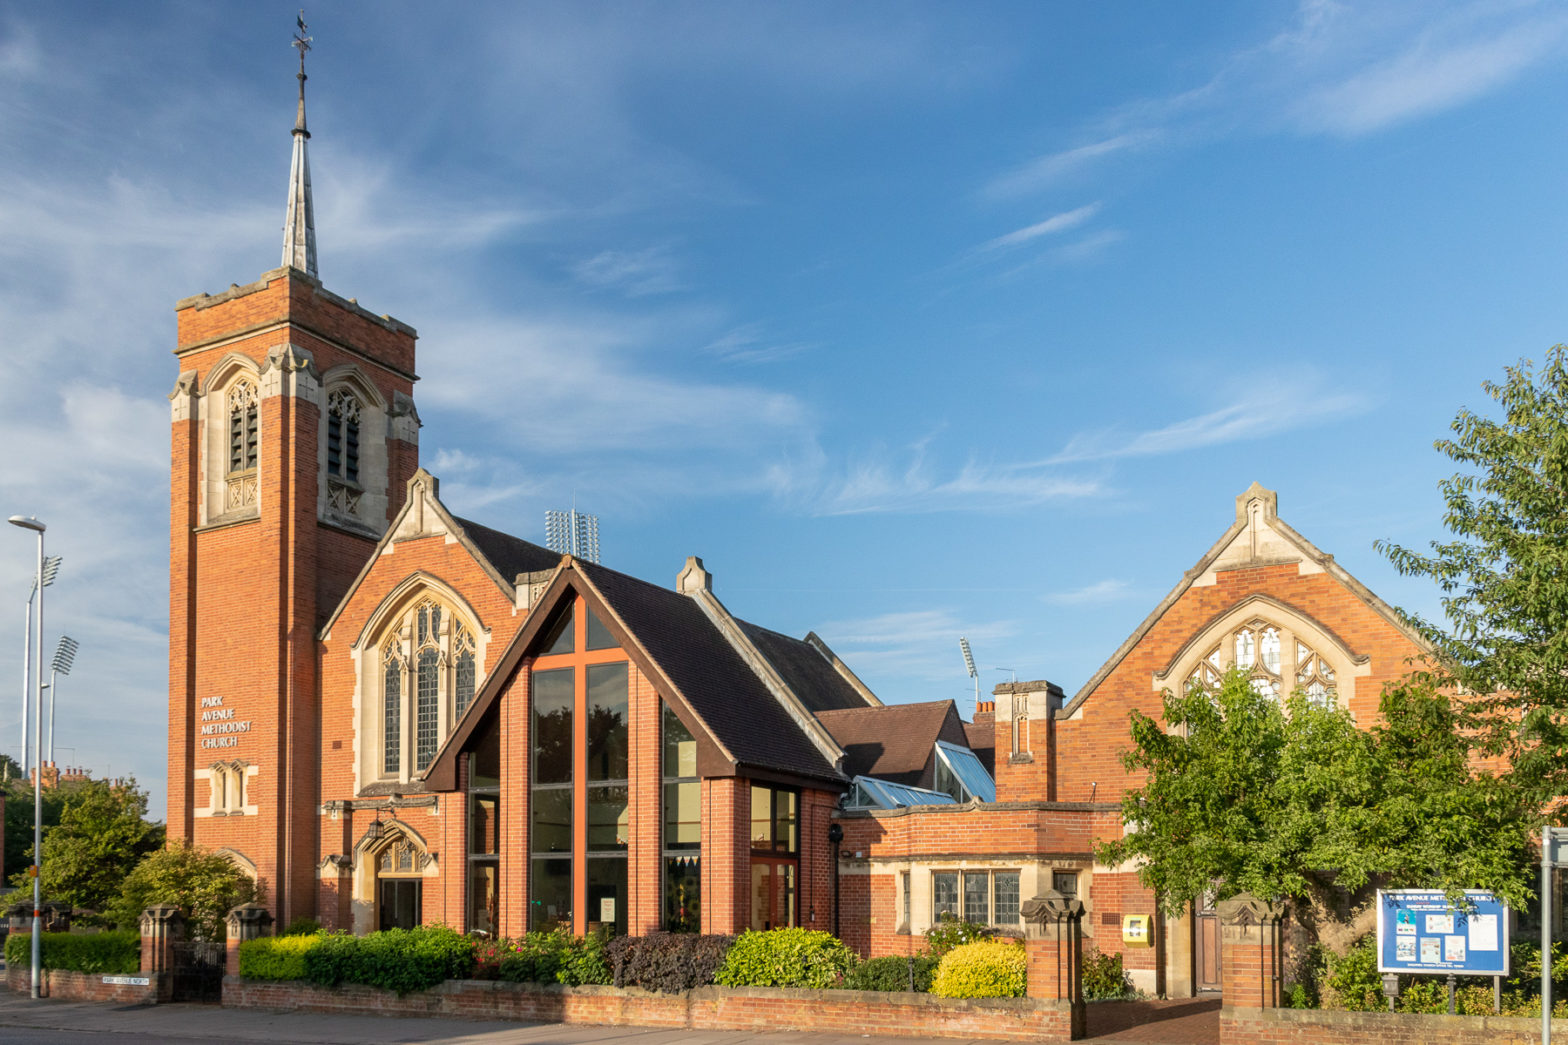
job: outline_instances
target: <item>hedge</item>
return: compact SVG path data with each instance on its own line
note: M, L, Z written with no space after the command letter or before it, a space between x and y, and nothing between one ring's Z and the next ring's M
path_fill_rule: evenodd
M909 957L893 956L873 958L858 964L845 975L842 985L843 989L891 992L929 992L933 976L939 962L937 957L924 953Z
M959 945L943 956L932 983L931 994L952 998L1019 997L1025 995L1027 968L1025 949L1021 944L992 941L985 941Z
M261 937L242 942L239 946L239 969L241 977L248 979L282 981L306 979L306 953L318 945L323 936L318 935L289 935L277 937Z
M474 968L474 941L446 927L425 927L406 930L392 929L360 937L335 934L309 938L317 942L303 953L306 981L333 988L344 983L355 983L390 990L401 995L434 987L448 979L467 979Z
M675 993L710 984L736 938L731 935L674 934L660 932L637 937L629 936L618 937L609 941L606 951L613 973L613 984L618 987L637 987L655 992Z
M570 986L589 984L608 985L612 980L612 971L606 955L607 932L602 930L577 938L568 930L559 928L549 932L532 932L519 939L498 941L497 952L498 978L512 982L560 983Z
M793 928L782 928L766 931L746 931L737 938L714 977L714 983L725 986L796 987L823 989L839 986L844 976L855 964L855 957L842 942L828 932Z
M121 975L140 972L140 933L134 929L93 933L42 933L40 941L42 968L115 975ZM31 933L18 933L7 936L4 951L7 967L31 967Z

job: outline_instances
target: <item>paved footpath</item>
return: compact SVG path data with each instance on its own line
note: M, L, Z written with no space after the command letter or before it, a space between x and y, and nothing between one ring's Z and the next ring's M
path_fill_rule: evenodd
M701 1031L594 1026L276 1012L184 1004L125 1006L47 999L35 1001L22 994L0 989L0 1043L47 1043L51 1045L101 1045L107 1041L132 1043L191 1042L266 1042L275 1045L435 1043L454 1045L931 1045L939 1039L874 1037L848 1032L840 1034L781 1032ZM989 1039L940 1039L941 1045L1002 1045Z

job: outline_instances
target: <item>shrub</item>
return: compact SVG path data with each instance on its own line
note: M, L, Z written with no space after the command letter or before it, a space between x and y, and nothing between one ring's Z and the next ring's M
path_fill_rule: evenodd
M1108 954L1092 949L1084 955L1082 963L1082 981L1084 998L1090 1001L1123 999L1133 997L1136 993L1124 967L1122 954Z
M135 973L140 970L140 932L122 930L93 933L43 933L40 938L40 959L42 968L115 975ZM31 934L17 933L6 938L3 957L8 967L31 968Z
M947 952L941 959L931 985L931 993L939 996L955 998L1022 997L1026 988L1027 962L1023 944L985 940L960 945Z
M855 961L854 956L842 942L827 932L794 928L782 928L765 931L746 931L737 938L714 977L714 982L724 986L795 987L822 989L837 986Z
M846 989L891 992L903 991L928 992L939 959L929 953L907 957L889 956L870 959L855 966L846 973L842 986Z
M1328 956L1327 969L1321 985L1321 1007L1325 1009L1337 1009L1349 1011L1371 1011L1386 1007L1386 1000L1382 994L1381 976L1378 972L1374 939L1369 935L1342 957Z
M400 995L433 987L448 979L467 979L474 966L474 942L446 927L421 927L408 930L394 929L359 937L344 935L324 935L316 938L318 944L304 952L306 979L319 985L333 987L346 983L357 983L394 991Z
M221 941L225 938L225 921L230 910L246 903L264 901L264 890L225 856L182 842L148 855L125 876L120 895L107 912L118 925L128 929L138 928L143 909L156 904L172 904L180 906L194 939Z
M927 949L931 955L939 958L957 946L988 939L995 935L995 930L979 923L965 921L948 912L943 912L935 923L926 930Z
M300 936L318 934L322 929L320 922L314 918L307 916L300 916L292 920L278 936Z
M306 979L306 954L325 938L320 935L287 935L279 937L262 937L242 942L239 947L239 968L241 977L248 979L282 981Z
M711 984L736 939L733 935L709 935L655 933L638 937L619 937L609 940L605 953L613 972L612 983L618 987L636 987L656 992L675 993Z

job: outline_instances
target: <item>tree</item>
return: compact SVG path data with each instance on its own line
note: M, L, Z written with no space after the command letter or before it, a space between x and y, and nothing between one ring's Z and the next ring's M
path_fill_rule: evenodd
M1498 419L1461 409L1450 426L1455 436L1437 441L1435 447L1462 468L1439 484L1446 503L1444 521L1453 539L1433 542L1427 555L1385 541L1377 544L1402 574L1429 577L1440 586L1446 626L1407 613L1406 618L1434 648L1433 680L1463 689L1490 751L1508 756L1516 785L1527 788L1540 807L1568 792L1568 347L1553 347L1539 372L1527 361L1507 369L1504 383L1484 382L1483 389L1501 407Z
M44 898L102 912L118 894L127 870L147 855L163 846L164 827L146 820L148 794L136 788L134 779L121 783L93 780L67 791L57 824L44 833L40 883ZM25 869L12 876L14 885L26 886L29 878ZM29 845L23 857L30 861L32 850Z
M225 920L230 910L243 904L264 901L264 889L224 855L184 843L178 843L148 855L126 876L119 896L110 911L114 921L125 928L137 926L143 909L156 904L172 904L180 907L194 939L223 940L225 931Z
M4 852L4 867L12 869L21 869L30 864L34 834L34 791L32 783L25 778L13 777L5 782ZM45 831L58 824L67 801L80 785L72 781L55 787L46 787L40 791L41 805L39 823Z
M1384 694L1381 723L1364 731L1343 708L1317 706L1299 692L1284 703L1257 691L1242 673L1231 671L1214 692L1196 686L1180 696L1165 693L1164 724L1135 711L1132 716L1133 747L1121 756L1126 769L1146 773L1144 785L1123 795L1123 818L1133 829L1123 837L1097 846L1097 859L1112 864L1137 859L1140 879L1173 915L1211 893L1222 899L1240 892L1297 902L1298 918L1331 950L1342 952L1370 927L1369 893L1378 885L1492 889L1515 904L1523 904L1528 890L1529 809L1506 785L1470 767L1467 740L1453 725L1457 713L1446 696L1430 688L1396 687Z

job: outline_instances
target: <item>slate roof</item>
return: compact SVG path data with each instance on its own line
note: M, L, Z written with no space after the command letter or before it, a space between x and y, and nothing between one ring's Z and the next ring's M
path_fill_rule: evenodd
M964 723L964 730L970 750L974 752L990 775L995 779L995 743L994 720L978 723Z
M452 516L473 544L509 585L520 574L554 569L561 561L561 554L519 538L466 519Z
M848 779L836 770L692 598L595 564L580 561L576 564L674 686L741 765L839 782Z
M808 643L756 625L736 619L744 633L773 666L799 700L814 714L826 710L868 707L866 701L822 653Z
M952 700L821 711L816 717L846 752L844 771L850 776L865 775L902 784L929 788L931 784L928 770L936 740L942 739L961 744L967 743Z

